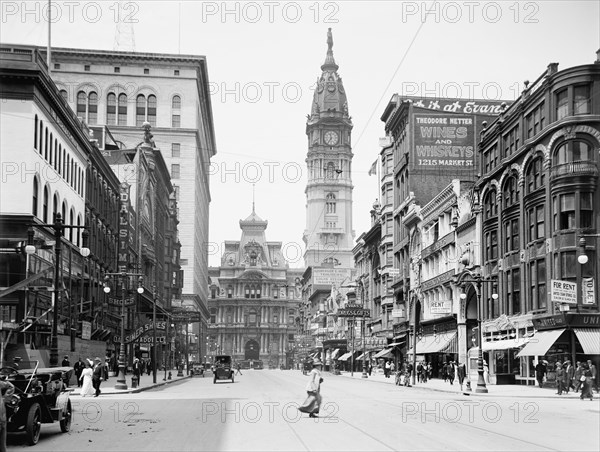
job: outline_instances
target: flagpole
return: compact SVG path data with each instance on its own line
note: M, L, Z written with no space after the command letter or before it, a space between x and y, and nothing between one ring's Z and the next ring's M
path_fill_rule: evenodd
M52 22L51 13L51 0L48 0L48 32L47 53L47 61L48 73L52 72L51 71L51 20Z

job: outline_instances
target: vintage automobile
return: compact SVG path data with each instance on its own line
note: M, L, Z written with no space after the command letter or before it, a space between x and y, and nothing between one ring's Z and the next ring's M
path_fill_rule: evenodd
M0 377L12 383L15 388L14 394L4 398L7 418L7 433L21 432L25 433L29 445L34 445L38 442L42 423L51 423L58 422L62 432L69 432L72 418L72 408L69 396L72 389L66 389L62 379L68 379L73 371L70 367L39 368L39 362L32 362L31 366L21 365L19 369L9 366L0 368Z
M214 369L213 373L214 375L213 379L213 383L216 384L217 380L231 380L232 384L234 381L234 370L232 366L232 360L231 356L227 355L217 355L213 365Z

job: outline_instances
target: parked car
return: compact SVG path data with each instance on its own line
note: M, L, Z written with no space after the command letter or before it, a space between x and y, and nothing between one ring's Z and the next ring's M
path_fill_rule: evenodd
M71 389L65 388L63 380L68 381L73 371L71 367L39 368L39 363L35 362L32 368L0 367L0 377L12 383L15 388L15 394L4 398L7 417L7 433L24 432L30 445L36 445L39 439L41 428L41 424L58 422L63 433L70 431L72 416L72 407L69 398Z
M214 375L213 379L213 383L216 384L217 380L231 380L232 384L234 381L234 370L232 367L232 357L228 355L215 355L214 369L213 373Z

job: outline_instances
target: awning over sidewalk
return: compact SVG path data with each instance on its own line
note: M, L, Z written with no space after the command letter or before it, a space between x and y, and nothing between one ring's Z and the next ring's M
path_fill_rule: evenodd
M585 354L596 355L600 355L600 330L596 329L584 328L575 328L573 329L582 347Z
M527 338L512 339L508 339L495 341L488 341L483 343L483 351L494 350L504 350L514 348L518 348L528 343L531 338L527 337Z
M536 332L530 339L526 346L517 354L517 357L526 356L544 356L548 350L556 341L565 330L564 328L554 330L540 331Z
M336 359L338 356L340 351L339 347L338 349L335 349L331 354L331 358L329 359Z
M375 355L374 358L389 358L393 357L392 353L392 349L394 348L388 348L382 350Z
M352 352L349 352L341 356L338 360L341 361L347 361L350 357L352 354Z
M458 353L458 348L457 333L455 332L448 334L440 334L423 336L417 343L417 354L419 355L435 353ZM414 351L412 347L407 353L412 355Z

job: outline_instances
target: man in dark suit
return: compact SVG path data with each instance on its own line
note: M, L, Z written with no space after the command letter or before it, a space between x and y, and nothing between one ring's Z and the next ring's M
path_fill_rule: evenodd
M96 392L94 397L98 397L101 393L100 386L104 378L104 367L99 357L95 357L94 364L92 380L92 385Z
M569 360L568 359L565 363L566 383L566 392L568 395L570 388L574 388L573 381L574 380L575 368L574 368Z
M535 367L535 374L540 388L544 387L543 386L543 382L545 376L547 372L547 368L543 360L539 360L536 366Z

